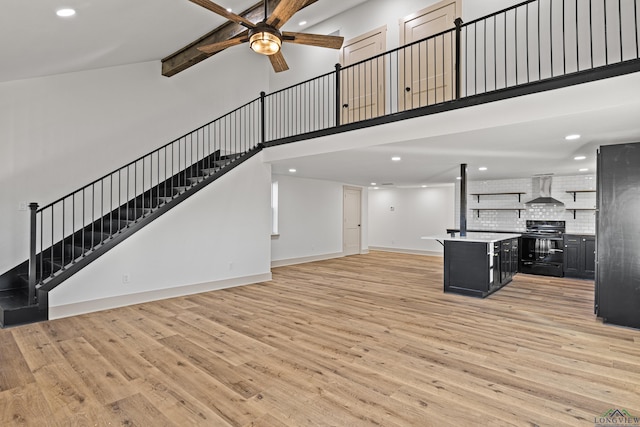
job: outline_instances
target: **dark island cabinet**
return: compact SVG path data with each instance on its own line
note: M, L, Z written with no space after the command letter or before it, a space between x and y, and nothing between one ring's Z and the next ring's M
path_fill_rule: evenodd
M591 235L581 235L565 234L563 239L564 253L563 271L565 277L571 277L589 279L594 279L595 275L595 236Z
M444 276L444 291L484 298L509 283L517 272L518 262L518 238L512 238L491 242L451 241L444 241L444 257L445 261Z

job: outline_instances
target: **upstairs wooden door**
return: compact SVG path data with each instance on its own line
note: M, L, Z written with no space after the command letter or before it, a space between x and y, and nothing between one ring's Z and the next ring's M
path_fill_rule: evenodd
M384 115L385 111L385 73L384 58L380 57L379 59L361 64L357 64L386 51L386 27L382 27L345 42L341 52L341 64L344 69L341 73L341 124L368 119Z
M455 92L455 78L453 74L455 53L455 34L451 32L414 45L401 51L400 58L400 83L398 104L400 111L452 100ZM444 0L405 18L401 21L400 36L400 42L402 46L439 34L455 27L454 21L461 13L460 0Z

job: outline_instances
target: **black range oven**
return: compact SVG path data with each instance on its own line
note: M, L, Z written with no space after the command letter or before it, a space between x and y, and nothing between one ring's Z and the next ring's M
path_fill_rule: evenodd
M563 277L563 237L565 230L565 221L556 221L526 220L526 232L521 236L520 253L520 272L530 274L535 274L560 277Z

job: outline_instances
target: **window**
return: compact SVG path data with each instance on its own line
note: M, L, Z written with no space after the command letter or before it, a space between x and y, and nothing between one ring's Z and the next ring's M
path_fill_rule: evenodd
M272 235L278 235L278 182L273 180L271 190L271 200L272 232L271 230Z

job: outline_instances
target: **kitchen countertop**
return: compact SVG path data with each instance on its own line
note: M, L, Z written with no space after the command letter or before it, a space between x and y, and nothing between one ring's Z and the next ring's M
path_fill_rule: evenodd
M489 233L512 234L521 234L525 233L524 231L510 230L494 230L472 229L467 229L467 233ZM453 232L457 234L460 232L459 228L455 228L449 229L449 228L446 230L447 234Z
M516 238L520 237L522 234L492 233L468 232L466 236L462 237L458 235L454 236L447 235L433 236L424 236L420 239L427 240L436 240L440 242L447 241L460 241L475 242L494 243L498 241Z

